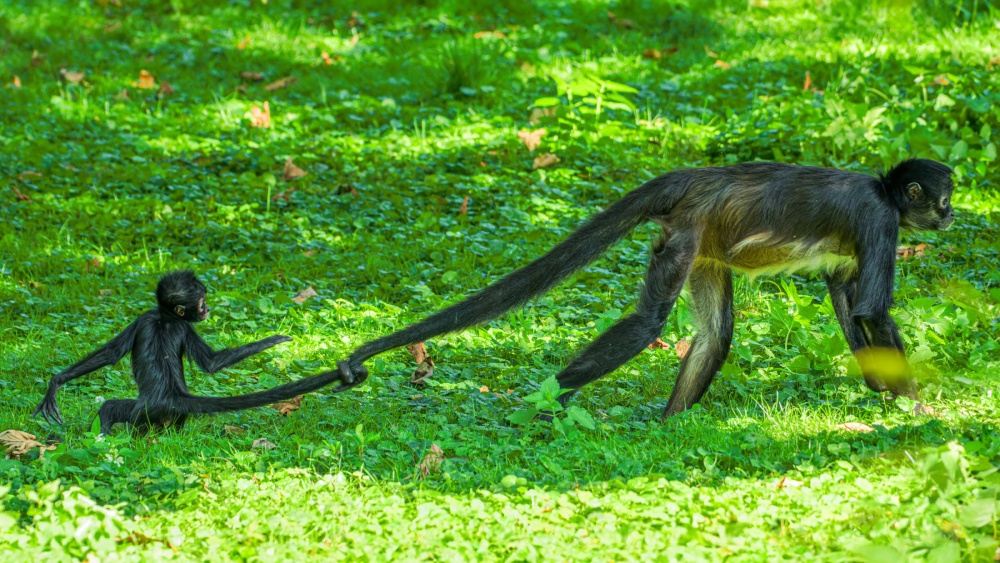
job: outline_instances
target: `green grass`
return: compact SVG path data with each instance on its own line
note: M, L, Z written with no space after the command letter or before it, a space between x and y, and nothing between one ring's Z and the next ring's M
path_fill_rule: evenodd
M314 557L353 560L860 560L992 561L997 554L1000 486L998 315L1000 308L1000 191L996 166L1000 76L1000 8L990 1L966 2L677 2L426 2L400 9L395 2L8 2L0 4L0 391L0 426L64 440L41 459L0 460L0 550L46 560L298 560ZM728 362L697 409L662 422L659 418L680 362L672 351L648 351L579 394L572 403L592 415L597 427L565 433L549 423L514 425L505 419L602 328L633 306L654 229L642 229L598 262L522 310L483 326L426 343L437 364L430 385L419 390L408 383L414 365L404 349L370 361L370 382L347 394L315 393L286 418L270 408L195 419L180 433L97 438L89 431L101 399L134 395L127 361L72 382L59 395L65 425L28 418L50 377L110 338L150 305L157 276L173 268L194 268L209 286L213 318L198 329L214 347L232 346L280 332L296 339L213 376L189 368L189 383L198 394L241 394L330 368L359 344L419 319L543 253L583 220L643 181L670 169L764 159L873 171L911 155L941 159L956 169L958 221L949 232L904 234L903 245L929 244L926 256L899 262L895 314L926 399L939 416L918 418L867 390L841 336L822 283L806 275L736 280L737 332ZM681 299L662 337L668 344L693 334L689 306ZM134 85L143 69L175 89L162 97ZM517 131L539 127L548 129L534 155L518 141ZM268 101L273 128L249 128L249 111ZM558 96L556 114L529 125L533 106ZM310 174L291 184L280 179L288 157ZM605 82L600 103L581 94L588 76ZM532 159L543 152L559 155L558 165L533 172ZM420 471L433 443L444 453L437 470ZM309 285L320 295L298 305L290 298ZM287 75L299 81L270 93L263 86ZM868 423L871 433L841 431L844 422ZM85 73L79 85L64 81L59 69ZM263 83L240 79L244 71L264 73ZM260 437L277 445L269 451L251 446Z

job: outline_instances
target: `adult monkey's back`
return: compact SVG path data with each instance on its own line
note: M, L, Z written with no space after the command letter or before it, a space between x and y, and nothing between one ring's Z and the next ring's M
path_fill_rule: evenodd
M592 261L642 223L653 220L663 227L663 235L654 245L647 274L635 311L617 322L591 344L556 377L562 388L577 389L617 368L656 340L686 280L690 287L698 332L684 361L663 416L686 410L700 399L728 354L733 334L732 270L754 274L804 270L822 270L846 341L857 356L869 389L918 399L918 388L906 363L897 326L889 315L895 274L895 253L900 229L948 229L955 217L949 200L953 189L950 168L933 160L906 160L879 177L832 169L772 163L752 163L670 172L644 184L596 215L549 252L466 299L401 330L360 346L338 369L344 384L358 384L369 375L362 362L384 351L491 320L541 294Z

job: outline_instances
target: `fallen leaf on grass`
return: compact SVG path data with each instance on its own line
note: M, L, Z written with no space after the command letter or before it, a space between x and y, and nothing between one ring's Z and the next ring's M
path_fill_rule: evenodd
M155 80L152 74L145 70L140 70L139 77L137 84L134 84L140 89L153 89L156 87Z
M242 428L229 425L223 426L223 431L230 436L239 436L245 434L246 430Z
M865 424L857 422L847 422L838 425L834 428L851 432L856 432L867 433L875 431L873 428Z
M277 446L266 438L260 438L252 441L252 448L257 449L264 449L266 450L275 449Z
M652 48L642 50L642 57L647 59L656 60L660 60L662 57L662 52L658 49Z
M290 201L290 195L299 189L293 186L287 190L279 193L271 197L272 201L283 200L287 202Z
M104 26L103 31L104 34L108 34L116 31L121 28L122 23L117 21L108 24Z
M285 160L283 171L283 179L287 182L301 178L309 174L303 169L296 166L292 163L293 159L290 157Z
M534 158L532 167L533 169L546 168L560 162L560 160L555 154L547 153Z
M100 289L99 292L99 297L101 298L113 295L114 291L111 289Z
M303 396L300 395L293 398L288 401L275 403L269 406L274 410L278 410L281 415L287 415L291 412L299 409L303 400Z
M473 37L476 39L493 38L502 39L506 37L505 34L499 31L494 30L492 31L481 31L474 33Z
M901 246L897 247L896 255L898 259L906 260L913 258L924 258L928 245L924 243L914 246Z
M468 205L470 198L470 196L465 196L458 212L459 215L463 215L467 214L468 210Z
M310 286L299 291L296 296L291 299L297 303L302 303L311 297L315 297L319 294Z
M807 91L811 90L812 86L812 83L810 73L807 71L805 75L805 78L803 87L803 91Z
M332 65L335 60L339 60L341 56L335 55L332 59L327 52L322 52L321 55L322 60L325 65Z
M658 337L655 341L648 345L648 350L662 349L666 350L670 349L670 345L666 343L660 338Z
M731 65L727 62L720 59L715 60L715 66L724 70L732 68L731 67Z
M262 73L256 72L245 71L240 74L241 78L248 80L255 81L264 81L264 76Z
M490 393L490 390L487 386L483 385L478 389L480 393Z
M35 435L18 430L12 429L0 432L0 447L6 448L6 455L7 459L15 459L20 457L25 454L30 450L36 447L40 448L39 457L43 456L45 450L53 450L57 446L51 445L45 445L37 441Z
M678 341L674 346L675 351L678 358L683 360L687 355L691 347L690 343L686 337Z
M251 40L251 35L247 35L238 43L237 48L239 50L243 50L249 45Z
M271 128L271 117L269 104L266 100L263 105L263 110L256 105L252 106L250 111L251 127L266 128Z
M938 85L949 85L950 82L945 74L939 74L934 78L933 82Z
M85 74L83 72L61 69L60 72L63 78L70 83L77 84L81 83L84 78Z
M532 152L540 145L541 139L547 132L547 130L543 128L532 130L533 131L524 130L518 131L518 137L524 145L528 148L529 152Z
M790 488L801 487L805 483L786 477L788 476L783 476L777 483L775 488L778 490L785 488Z
M14 88L18 88L18 89L22 87L21 81L17 75L14 75L13 78L12 85Z
M430 448L422 460L419 466L421 476L426 477L433 473L436 473L440 470L440 466L444 459L443 451L436 443L432 443Z
M160 96L172 95L175 91L173 87L165 80L161 82L160 87L157 93Z
M265 86L264 89L267 91L273 91L285 88L297 82L299 80L293 76L289 76L277 80Z
M556 116L556 107L549 107L545 108L533 108L528 120L529 124L534 125L539 123L542 119Z
M32 176L37 177L42 177L42 174L32 170L25 170L17 175L17 180L25 181L28 177Z
M718 59L719 55L711 49L708 45L704 45L704 48L706 55L714 59Z
M33 201L31 197L27 195L22 193L16 186L12 185L10 186L14 193L17 201L31 202Z
M426 380L430 378L433 374L434 362L430 357L426 357L417 367L411 377L411 383L418 386L426 383Z
M420 363L424 361L429 355L426 350L424 342L418 342L418 343L407 345L406 348L413 358L415 362Z

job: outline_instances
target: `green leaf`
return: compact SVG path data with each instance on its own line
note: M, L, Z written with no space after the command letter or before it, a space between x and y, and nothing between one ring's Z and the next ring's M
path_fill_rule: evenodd
M557 97L543 97L537 99L533 102L533 106L540 108L551 107L556 106L560 104L560 99Z
M550 377L543 381L539 390L540 393L547 399L554 399L558 397L560 393L560 386L554 375Z
M581 426L587 429L592 430L596 428L596 425L594 420L589 412L577 406L571 406L566 409L566 414L569 419L573 420Z
M994 499L978 499L960 510L959 521L963 526L970 528L979 528L992 523L996 517L997 513L997 501Z
M538 409L532 407L520 410L507 415L506 419L512 423L522 425L531 423L535 418L538 413Z

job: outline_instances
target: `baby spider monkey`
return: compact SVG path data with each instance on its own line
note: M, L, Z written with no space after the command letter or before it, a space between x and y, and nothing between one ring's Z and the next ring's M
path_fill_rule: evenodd
M292 340L286 335L276 335L240 347L214 351L194 331L194 323L207 319L210 310L206 302L206 288L191 271L178 271L166 275L159 281L156 293L158 307L143 314L116 337L88 356L52 378L45 396L32 415L40 414L48 421L63 422L56 400L56 395L60 387L71 380L120 361L125 355L131 353L132 372L138 388L138 397L134 399L116 399L104 401L99 411L101 433L109 433L115 423L125 423L144 433L152 426L181 428L190 414L225 412L264 406L315 390L330 382L329 378L315 377L302 379L259 392L231 397L207 397L194 395L189 392L184 375L182 358L186 352L205 372L214 373L278 344Z

